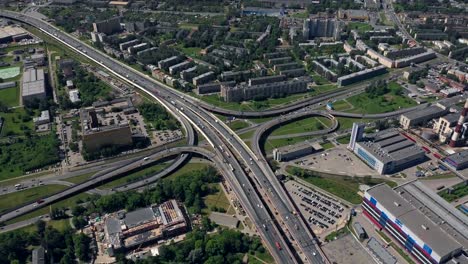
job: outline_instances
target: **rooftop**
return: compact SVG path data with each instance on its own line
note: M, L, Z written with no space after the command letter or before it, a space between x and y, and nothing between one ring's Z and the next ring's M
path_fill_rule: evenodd
M396 264L397 262L395 258L379 243L376 239L372 237L368 242L367 245L368 247L376 256L383 264Z
M466 150L456 153L453 154L447 157L447 159L449 159L454 162L458 164L462 164L463 163L468 162L468 150Z
M16 26L6 26L0 28L0 39L11 37L27 33L23 28Z
M402 136L400 134L397 130L389 129L391 130L384 130L375 134L371 136L369 141L364 141L358 142L359 146L363 148L374 155L378 159L384 163L393 161L400 160L411 157L416 154L424 152L421 148L413 143L413 142Z
M39 94L45 94L45 87L44 70L42 69L35 69L31 68L26 70L25 71L23 75L23 81L22 94L23 96L27 96Z
M398 219L402 226L404 226L414 234L421 241L431 247L434 252L441 256L444 256L462 247L462 246L437 225L395 191L385 184L381 184L370 188L367 191L372 197L394 217Z

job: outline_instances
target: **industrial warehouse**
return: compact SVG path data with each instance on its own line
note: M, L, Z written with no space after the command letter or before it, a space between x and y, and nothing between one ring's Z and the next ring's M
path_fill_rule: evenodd
M426 159L425 152L419 146L415 145L412 141L400 134L398 130L393 129L385 130L379 132L365 137L363 136L364 130L364 124L353 123L351 138L348 147L351 150L359 157L380 174L389 174L417 164L425 160Z
M386 231L391 235L409 252L421 263L445 263L450 260L455 261L452 263L459 263L457 257L464 258L463 251L463 247L467 242L467 226L468 218L449 204L429 190L422 184L418 182L411 182L398 187L394 191L387 184L382 184L372 187L365 192L365 196L362 205L365 214L377 227Z
M103 242L106 246L109 255L113 256L115 251L126 250L137 247L141 245L173 237L186 232L190 228L182 209L175 200L169 200L157 206L155 205L130 212L118 212L108 217L104 222L104 229L105 239Z

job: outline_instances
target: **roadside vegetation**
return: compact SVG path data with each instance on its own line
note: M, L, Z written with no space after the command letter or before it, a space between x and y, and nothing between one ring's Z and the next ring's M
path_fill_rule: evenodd
M384 182L392 187L396 187L396 183L392 181L376 178L372 178L371 176L357 177L345 176L314 171L291 166L288 166L286 170L290 174L298 177L312 184L345 200L353 204L359 204L362 200L358 193L359 189L359 185L363 184L371 186L382 183Z
M439 192L438 194L447 201L450 202L452 202L468 195L468 185L467 185L463 182L464 183L460 183L452 187L445 190Z

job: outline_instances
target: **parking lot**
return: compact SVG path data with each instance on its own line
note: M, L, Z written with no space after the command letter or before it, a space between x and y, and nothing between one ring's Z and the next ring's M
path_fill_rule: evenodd
M304 217L313 230L316 235L323 238L330 233L344 226L349 215L349 209L335 199L328 196L294 181L287 181L285 186Z
M155 131L153 135L154 135L152 142L153 144L157 146L165 144L181 139L183 136L183 134L181 130L173 130L175 131L168 130L164 130L162 131Z
M332 149L310 155L300 159L289 162L289 165L296 165L306 169L311 169L317 171L330 173L351 176L357 176L378 175L375 170L372 169L363 162L347 149L345 145L340 145Z

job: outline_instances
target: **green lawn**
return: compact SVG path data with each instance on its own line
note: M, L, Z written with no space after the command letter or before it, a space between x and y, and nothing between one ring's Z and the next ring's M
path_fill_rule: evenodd
M263 118L252 118L248 120L258 124L266 122L271 120L277 117L267 117Z
M4 212L17 206L35 201L41 198L61 191L66 189L68 187L61 185L45 185L41 186L3 195L0 196L0 212Z
M422 178L422 180L428 180L445 179L457 177L454 173L446 173L444 174L437 174L430 176Z
M306 9L306 11L300 12L296 12L291 15L291 17L302 19L305 19L309 17L309 13Z
M246 122L238 119L228 123L228 125L231 129L235 131L235 130L239 130L244 128L249 127L249 123Z
M326 150L336 147L335 146L332 142L326 142L320 145Z
M146 178L153 175L162 170L166 167L169 166L165 163L160 163L140 170L121 177L117 179L100 186L98 187L101 188L112 188L127 184L128 183L136 181L140 179Z
M331 120L323 117L311 117L307 118L286 124L274 130L270 135L272 136L292 134L307 132L316 131L324 129L330 127L332 124Z
M397 186L395 182L387 180L372 178L370 176L362 177L355 177L338 175L306 170L297 167L289 166L287 168L287 172L301 178L310 183L347 201L353 204L357 204L361 203L362 199L358 194L360 184L375 185L384 182L392 187Z
M334 231L325 237L325 241L329 242L335 240L335 238L339 238L349 233L350 232L348 228L346 226L336 231Z
M255 132L255 130L250 130L250 131L240 134L239 135L240 138L245 140L246 139L251 139Z
M292 145L301 142L315 138L314 136L306 136L304 137L287 138L277 139L267 139L264 147L265 153L269 154L273 149L289 145Z
M364 93L350 97L346 100L355 107L355 108L348 112L359 113L374 114L394 111L399 109L411 107L417 105L415 101L403 95L399 95L392 93L401 86L394 82L390 82L387 87L392 91L382 96L379 96L375 98L371 98L368 93Z
M203 48L195 47L188 47L186 48L182 46L179 46L179 48L186 56L194 58L192 57L195 57L196 58L200 56L200 52L202 49Z
M167 176L166 178L174 178L191 172L196 171L202 170L210 166L209 164L205 163L193 163L191 162L184 165L184 166L180 168L175 172Z
M7 106L9 107L18 106L19 104L19 87L17 84L16 87L13 87L5 89L0 89L0 102L1 102Z
M361 32L364 32L369 31L373 29L371 25L369 23L357 22L349 22L348 24L348 28L353 29L355 29Z
M3 117L4 123L2 131L0 136L2 137L10 135L14 135L23 136L26 129L31 131L34 129L34 125L32 121L32 117L27 114L23 108L16 108L7 113L0 112L0 117Z
M335 111L342 111L351 110L353 107L353 105L352 105L345 100L341 100L332 104Z
M80 194L73 196L61 201L51 204L50 206L44 207L29 213L10 220L4 223L6 224L10 224L25 220L42 215L50 213L51 208L69 208L81 203L85 202L91 195L86 193L80 193Z
M72 183L77 184L81 183L89 179L95 174L98 172L90 172L92 173L88 173L64 179L64 180Z
M449 189L438 192L439 195L446 200L446 201L451 202L466 196L467 194L468 196L468 185L467 185L463 182L452 187L453 191L452 189L451 193L448 193L448 190Z
M28 171L39 168L42 168L54 164L59 161L59 155L58 151L59 143L54 133L40 136L34 136L30 138L26 138L13 144L7 143L1 143L0 146L1 151L0 154L0 180L2 180L21 175Z
M336 139L336 141L340 143L341 144L348 144L350 141L350 135L344 135L346 136L342 136Z
M365 119L353 118L340 117L337 117L339 124L339 130L345 130L351 128L352 128L353 123L357 122L360 123L367 123L373 120L369 119Z
M221 208L226 211L227 213L230 206L230 203L224 192L221 188L223 188L217 183L211 184L211 186L217 189L217 191L204 197L203 198L204 204L205 202L206 207L202 209L202 212L208 215L212 210L215 206L217 208Z

